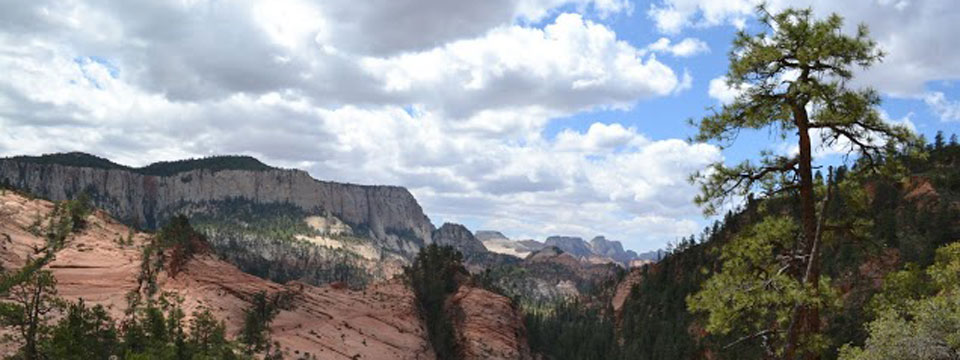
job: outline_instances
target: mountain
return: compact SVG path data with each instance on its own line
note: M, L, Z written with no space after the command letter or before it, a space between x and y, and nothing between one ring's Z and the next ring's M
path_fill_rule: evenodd
M568 236L550 236L543 243L533 240L513 241L497 231L487 230L481 230L476 232L476 238L480 240L489 251L524 258L535 252L551 246L555 247L579 260L594 263L607 263L614 262L628 268L645 264L658 259L654 252L639 255L631 250L624 250L621 242L607 239L603 236L596 236L588 243L581 238Z
M596 236L590 242L590 249L594 254L610 258L626 266L633 260L637 259L638 257L637 253L631 250L625 251L619 241L614 241L608 240L603 236Z
M467 228L459 224L446 223L432 233L433 242L441 246L450 246L456 249L466 256L487 252L487 250L482 242L477 239Z
M554 246L567 253L576 257L586 257L594 254L589 245L580 237L558 236L551 236L546 239L545 244L548 246Z
M162 266L154 278L158 293L170 292L181 298L187 323L196 309L209 309L216 318L224 321L228 337L235 338L239 332L254 295L261 292L271 295L281 294L288 302L270 324L270 337L279 344L286 359L435 359L418 313L413 293L403 282L391 281L371 285L361 291L337 285L314 286L295 281L282 285L250 275L206 252L200 252L188 260L176 273L172 272L172 260ZM129 293L141 290L144 265L143 248L152 242L155 235L136 231L118 222L102 211L96 211L86 218L83 230L67 237L65 245L45 268L51 271L57 280L58 294L68 301L84 300L88 306L103 305L113 320L125 319ZM454 323L454 331L463 353L462 359L530 359L522 317L509 298L469 285L462 285L450 300L452 311L466 315ZM0 190L0 240L0 265L7 270L21 268L47 241L43 232L35 228L38 224L52 223L55 205L48 201L30 198L7 190ZM0 356L12 355L13 347L0 347ZM173 258L172 251L167 252L168 259Z
M480 240L489 251L497 253L515 256L520 258L524 258L532 252L543 248L545 244L532 240L527 240L515 241L508 238L498 231L484 230L478 230L475 235L478 240Z

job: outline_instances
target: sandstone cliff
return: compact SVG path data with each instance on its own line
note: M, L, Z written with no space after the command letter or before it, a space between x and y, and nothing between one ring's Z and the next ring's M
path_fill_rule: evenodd
M251 158L237 157L222 157L228 159L241 159L261 166L229 166L237 162L226 162L226 166L210 166L208 159L155 164L142 168L129 168L86 154L72 153L37 157L20 157L0 159L0 181L53 201L68 199L84 191L92 196L95 204L118 219L147 228L155 228L171 215L183 211L202 211L201 204L242 198L258 203L290 203L311 214L332 215L356 228L366 229L384 248L401 253L414 253L430 240L434 228L413 196L405 188L392 186L366 186L315 180L304 171L271 168Z

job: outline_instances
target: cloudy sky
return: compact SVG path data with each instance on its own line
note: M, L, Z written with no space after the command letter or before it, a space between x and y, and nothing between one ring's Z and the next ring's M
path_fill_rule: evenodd
M306 169L316 178L367 184L389 184L409 187L434 222L457 221L473 229L497 229L516 239L562 234L590 237L602 234L643 252L699 230L707 221L690 201L696 190L685 181L688 174L714 161L738 161L762 149L785 151L789 146L762 133L742 136L738 145L722 152L712 145L686 142L693 130L685 120L706 115L707 109L734 96L722 83L731 40L737 29L757 30L752 0L372 0L166 1L0 0L0 156L84 150L129 165L217 154L250 154L273 165ZM840 12L851 26L864 21L888 55L883 64L859 73L859 85L877 87L884 95L883 113L891 121L905 123L931 138L936 131L960 132L960 53L955 34L960 33L960 4L954 0L772 0L771 7L812 5L818 14Z

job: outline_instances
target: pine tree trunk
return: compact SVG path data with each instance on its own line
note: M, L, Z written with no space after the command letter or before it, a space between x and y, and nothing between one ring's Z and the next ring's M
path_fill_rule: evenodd
M806 256L806 262L798 273L799 279L812 288L815 294L818 290L820 273L819 258L819 250L815 245L817 227L812 170L812 149L809 131L809 121L807 112L803 105L795 105L794 115L799 137L799 152L798 173L800 180L800 199L803 240L802 247ZM801 333L814 333L819 332L819 309L815 306L806 307L802 306L795 309L788 333L784 359L793 360L797 355L796 350ZM819 359L819 354L807 354L803 358L813 360ZM809 269L805 272L801 269Z

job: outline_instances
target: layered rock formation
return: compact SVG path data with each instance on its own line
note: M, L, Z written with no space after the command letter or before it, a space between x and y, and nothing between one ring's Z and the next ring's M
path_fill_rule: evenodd
M448 299L448 306L455 311L455 327L461 340L461 351L464 359L533 359L526 338L526 331L523 325L523 316L517 307L508 299L483 289L464 286Z
M91 195L96 205L121 220L153 229L168 217L187 208L196 211L199 204L236 199L244 199L259 203L290 203L311 214L329 214L356 228L366 229L384 248L403 253L414 253L430 240L434 228L418 203L406 188L391 186L366 186L314 180L304 171L271 168L248 157L225 157L212 159L225 161L216 162L206 159L156 164L141 168L130 168L85 154L72 153L39 157L20 157L0 159L0 181L49 200L65 200L85 191Z

